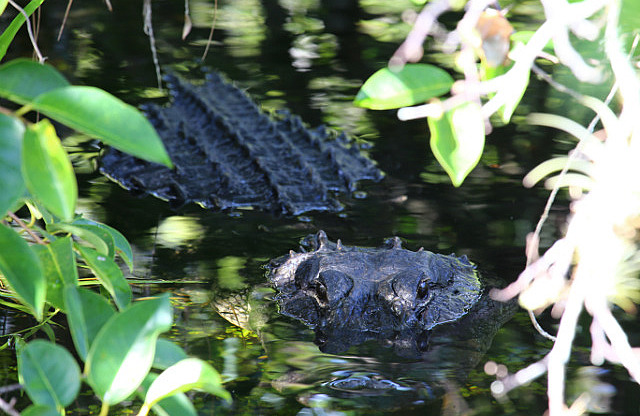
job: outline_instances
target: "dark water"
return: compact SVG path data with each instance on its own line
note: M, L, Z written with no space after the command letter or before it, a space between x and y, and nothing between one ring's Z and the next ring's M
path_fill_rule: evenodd
M408 248L466 255L490 273L511 282L523 268L525 237L535 226L547 196L546 190L522 188L521 177L539 162L571 148L568 140L547 129L532 129L522 122L525 113L553 104L545 84L536 84L516 113L513 125L498 128L489 136L482 160L460 189L453 188L429 151L426 121L399 122L392 111L373 112L353 107L350 102L363 81L386 62L409 29L400 17L405 9L416 9L410 2L363 1L357 10L329 9L340 1L219 1L214 43L204 64L229 76L267 109L289 108L312 126L323 124L371 143L370 155L387 175L383 183L363 185L360 194L343 198L345 210L338 214L310 214L303 217L279 217L249 210L226 213L207 212L195 206L174 210L155 198L137 198L95 172L97 151L87 139L71 137L66 141L77 168L81 195L78 210L123 232L135 248L135 277L154 281L135 285L139 295L169 290L175 294L176 326L170 335L191 354L210 360L226 377L235 402L229 406L207 396L194 395L202 414L456 414L468 408L471 414L542 414L546 408L545 378L517 390L498 403L488 390L493 379L482 370L486 360L505 364L511 373L542 357L552 345L536 333L525 314L520 312L498 332L490 349L468 375L442 382L450 374L443 368L437 393L419 381L428 377L374 358L322 355L313 343L313 333L298 322L278 317L261 265L296 248L301 238L323 228L332 239L341 238L346 244L376 246L389 236L401 236ZM40 46L51 62L75 83L98 86L134 104L152 100L167 100L158 89L148 38L143 34L142 1L121 1L110 14L101 2L76 2L60 42L54 42L65 6L46 2L41 19ZM211 1L190 1L194 27L186 41L182 41L183 1L153 0L153 25L161 65L183 69L199 65L213 11ZM598 383L614 384L617 394L612 401L610 413L635 414L639 408L637 387L620 368L605 368L600 378L580 367L588 365L588 320L578 337L568 376L571 401L580 391L577 386ZM542 241L547 247L561 231L568 205L562 202L552 212ZM0 350L4 383L12 383L13 352ZM383 389L359 388L334 382L346 377L373 380ZM215 309L252 320L241 325L262 330L248 331L223 319ZM14 56L30 54L26 38L21 38L9 51ZM88 396L71 413L85 414L96 406ZM543 325L553 332L555 322L542 316ZM435 62L451 58L434 53L426 57Z

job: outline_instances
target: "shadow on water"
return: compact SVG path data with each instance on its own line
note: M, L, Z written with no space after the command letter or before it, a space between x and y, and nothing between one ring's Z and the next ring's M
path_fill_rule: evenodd
M520 181L524 173L553 154L566 153L571 144L553 141L550 130L529 130L522 116L545 105L546 85L536 84L514 115L514 125L496 129L488 138L484 156L462 187L454 189L430 153L425 121L399 122L393 112L373 112L353 107L350 102L363 81L386 62L409 29L401 18L403 10L416 7L409 2L363 1L356 7L339 9L340 1L220 0L216 28L206 65L234 80L268 110L288 108L312 126L322 123L371 143L370 155L387 175L383 183L362 185L362 193L341 198L345 208L340 214L314 213L300 217L277 217L257 211L210 212L191 205L176 211L154 197L136 198L95 172L96 147L87 139L67 138L80 181L80 212L119 229L133 244L136 257L136 291L140 295L169 290L174 293L176 325L169 335L191 354L210 360L226 377L235 402L229 407L206 396L195 396L202 414L459 414L470 408L469 414L542 414L546 408L545 379L537 380L498 403L489 392L494 377L484 374L482 363L489 360L504 364L512 373L544 355L552 345L534 332L525 313L519 312L499 332L494 319L474 320L472 313L455 326L439 329L430 338L430 352L421 360L397 360L370 342L336 355L322 353L314 343L314 332L298 321L279 315L263 267L269 260L284 255L306 235L322 230L350 245L377 246L385 237L400 236L410 248L465 255L508 283L522 270L525 235L534 227L546 199L544 190L523 188ZM114 2L114 12L109 14L99 1L74 4L61 41L54 42L65 9L63 4L45 2L39 43L51 62L75 83L99 86L135 104L168 100L157 88L148 40L142 32L141 1ZM198 66L213 14L211 0L190 0L194 28L186 41L180 41L184 2L153 0L154 30L161 64L183 70ZM604 382L614 384L618 392L616 408L624 414L639 407L637 391L618 368L605 368ZM579 367L588 363L588 350L578 347L568 376L571 381L597 383L598 377L580 374ZM568 210L561 205L551 212L550 226L542 234L542 246L549 246L559 231ZM30 56L29 42L22 37L9 54ZM86 414L92 408L83 401L68 414ZM11 354L1 353L2 369L14 366ZM586 345L587 328L577 335L577 345ZM553 329L554 321L542 316L543 325ZM426 60L449 59L435 54L427 54Z

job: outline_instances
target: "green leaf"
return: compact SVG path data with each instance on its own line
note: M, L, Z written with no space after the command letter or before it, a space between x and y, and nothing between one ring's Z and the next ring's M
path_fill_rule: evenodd
M78 285L78 279L77 269L72 247L72 240L70 236L57 239L50 244L44 245L34 245L32 248L40 259L47 282L47 294L46 299L48 303L61 310L65 311L62 290L65 285Z
M21 171L21 163L22 139L25 129L24 125L18 119L0 113L0 184L2 184L2 192L0 192L0 218L3 218L7 212L18 200L24 193L26 189Z
M92 344L86 361L85 370L88 382L96 393L108 404L115 404L125 399L135 391L150 370L154 355L157 337L160 333L170 330L172 322L172 315L169 294L164 294L156 298L140 301L132 305L122 312L112 317L103 327Z
M110 293L119 309L123 309L130 304L132 297L131 289L128 283L124 277L121 270L113 260L99 253L95 250L75 243L75 247L96 276L104 288Z
M156 345L156 349L153 364L153 368L164 370L169 367L186 358L187 358L187 355L181 347L168 339L162 338L158 338Z
M70 85L66 79L55 69L51 66L47 64L41 64L25 58L10 61L0 66L0 96L24 105L32 101L39 95L50 90Z
M84 361L86 361L89 349L98 333L104 325L115 313L115 311L106 298L95 292L75 286L66 286L63 292L65 309L73 341L79 356Z
M74 214L77 197L77 185L75 175L70 161L57 136L54 128L49 121L45 119L36 124L29 126L24 136L22 156L22 173L29 191L36 198L50 211L55 215L66 220L71 220Z
M149 408L162 399L180 392L185 392L194 389L200 390L220 397L231 402L231 396L229 392L223 388L221 378L218 372L206 362L197 358L187 358L175 364L164 371L157 377L148 389L143 406Z
M107 225L83 218L78 218L73 221L73 225L91 225L99 227L103 229L109 233L113 239L116 251L127 265L130 271L133 271L133 253L130 245L126 238L117 230Z
M67 350L62 347L44 340L35 340L30 342L18 352L18 374L20 383L34 403L61 409L70 404L77 396L80 385L80 370L74 358Z
M468 174L478 163L484 147L484 120L482 116L481 108L476 102L466 102L446 112L439 118L429 117L428 124L431 134L430 144L433 153L440 164L450 177L454 186L460 186Z
M46 287L46 281L39 258L21 236L7 226L0 224L0 259L0 271L10 286L15 292L17 296L31 311L38 321L42 320L45 301Z
M354 100L354 105L375 110L392 109L424 103L431 98L439 96L448 92L453 84L453 79L447 72L440 68L426 64L407 64L399 71L394 71L388 68L382 68L375 73L366 81L357 94Z
M21 411L20 415L23 416L63 416L63 413L54 408L49 406L39 405L31 405L25 409Z
M8 0L0 0L0 16L3 13L8 3Z
M26 19L22 13L18 13L11 23L4 31L0 36L0 60L4 57L6 53L9 46L13 40L16 34L20 28L24 23ZM33 0L23 8L28 17L42 4L44 0Z
M136 108L127 104L110 94L98 88L86 86L67 86L48 91L38 96L32 103L33 108L57 121L88 135L98 138L105 143L125 152L146 160L163 164L169 167L173 166L160 138L151 124Z
M167 397L157 402L152 408L154 413L159 416L197 416L197 412L188 397L183 393L177 393L177 394ZM149 387L158 376L156 373L149 373L140 386L143 388L137 390L137 394L143 401Z
M92 245L96 250L99 253L111 259L114 259L115 253L115 247L114 240L111 234L103 228L95 225L86 224L64 223L56 222L47 226L47 230L51 232L56 231L63 231L68 232Z

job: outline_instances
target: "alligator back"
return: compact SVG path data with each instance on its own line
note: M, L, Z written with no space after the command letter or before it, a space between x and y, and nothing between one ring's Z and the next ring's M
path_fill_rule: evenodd
M128 189L142 193L148 193L178 205L194 202L206 208L227 209L246 207L295 215L310 211L338 211L342 208L336 194L353 192L361 180L379 180L384 176L370 159L363 155L360 148L343 134L337 135L321 127L312 130L304 126L299 117L283 112L271 116L262 111L245 93L213 72L209 72L203 85L195 85L174 74L165 77L172 95L171 105L163 107L153 104L144 106L143 110L160 135L175 166L173 171L161 165L141 160L112 149L108 150L101 160L101 171Z

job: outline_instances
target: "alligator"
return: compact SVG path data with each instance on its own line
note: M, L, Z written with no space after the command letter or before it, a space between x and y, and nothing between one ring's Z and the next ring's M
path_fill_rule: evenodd
M142 109L159 134L175 166L172 170L161 165L141 160L113 149L108 149L101 159L101 172L127 189L140 194L152 194L178 207L193 201L205 208L224 210L239 208L252 208L278 213L297 215L310 211L339 211L343 208L337 196L355 192L361 180L380 181L384 176L372 160L364 155L363 146L344 134L338 134L321 126L314 129L307 128L298 117L284 111L268 114L260 109L247 94L212 71L205 74L206 82L198 86L171 72L165 78L172 96L170 105L145 104Z
M475 265L464 256L436 254L423 249L412 251L403 248L398 237L388 239L380 248L364 248L331 242L322 230L303 239L300 252L291 251L288 255L272 260L268 266L268 277L278 293L276 297L281 314L304 322L315 331L315 342L323 352L337 354L370 340L376 340L386 347L392 347L397 356L412 358L425 357L434 346L434 334L448 342L454 337L473 338L491 339L497 330L512 314L515 305L493 302L486 294L487 280L481 277Z

